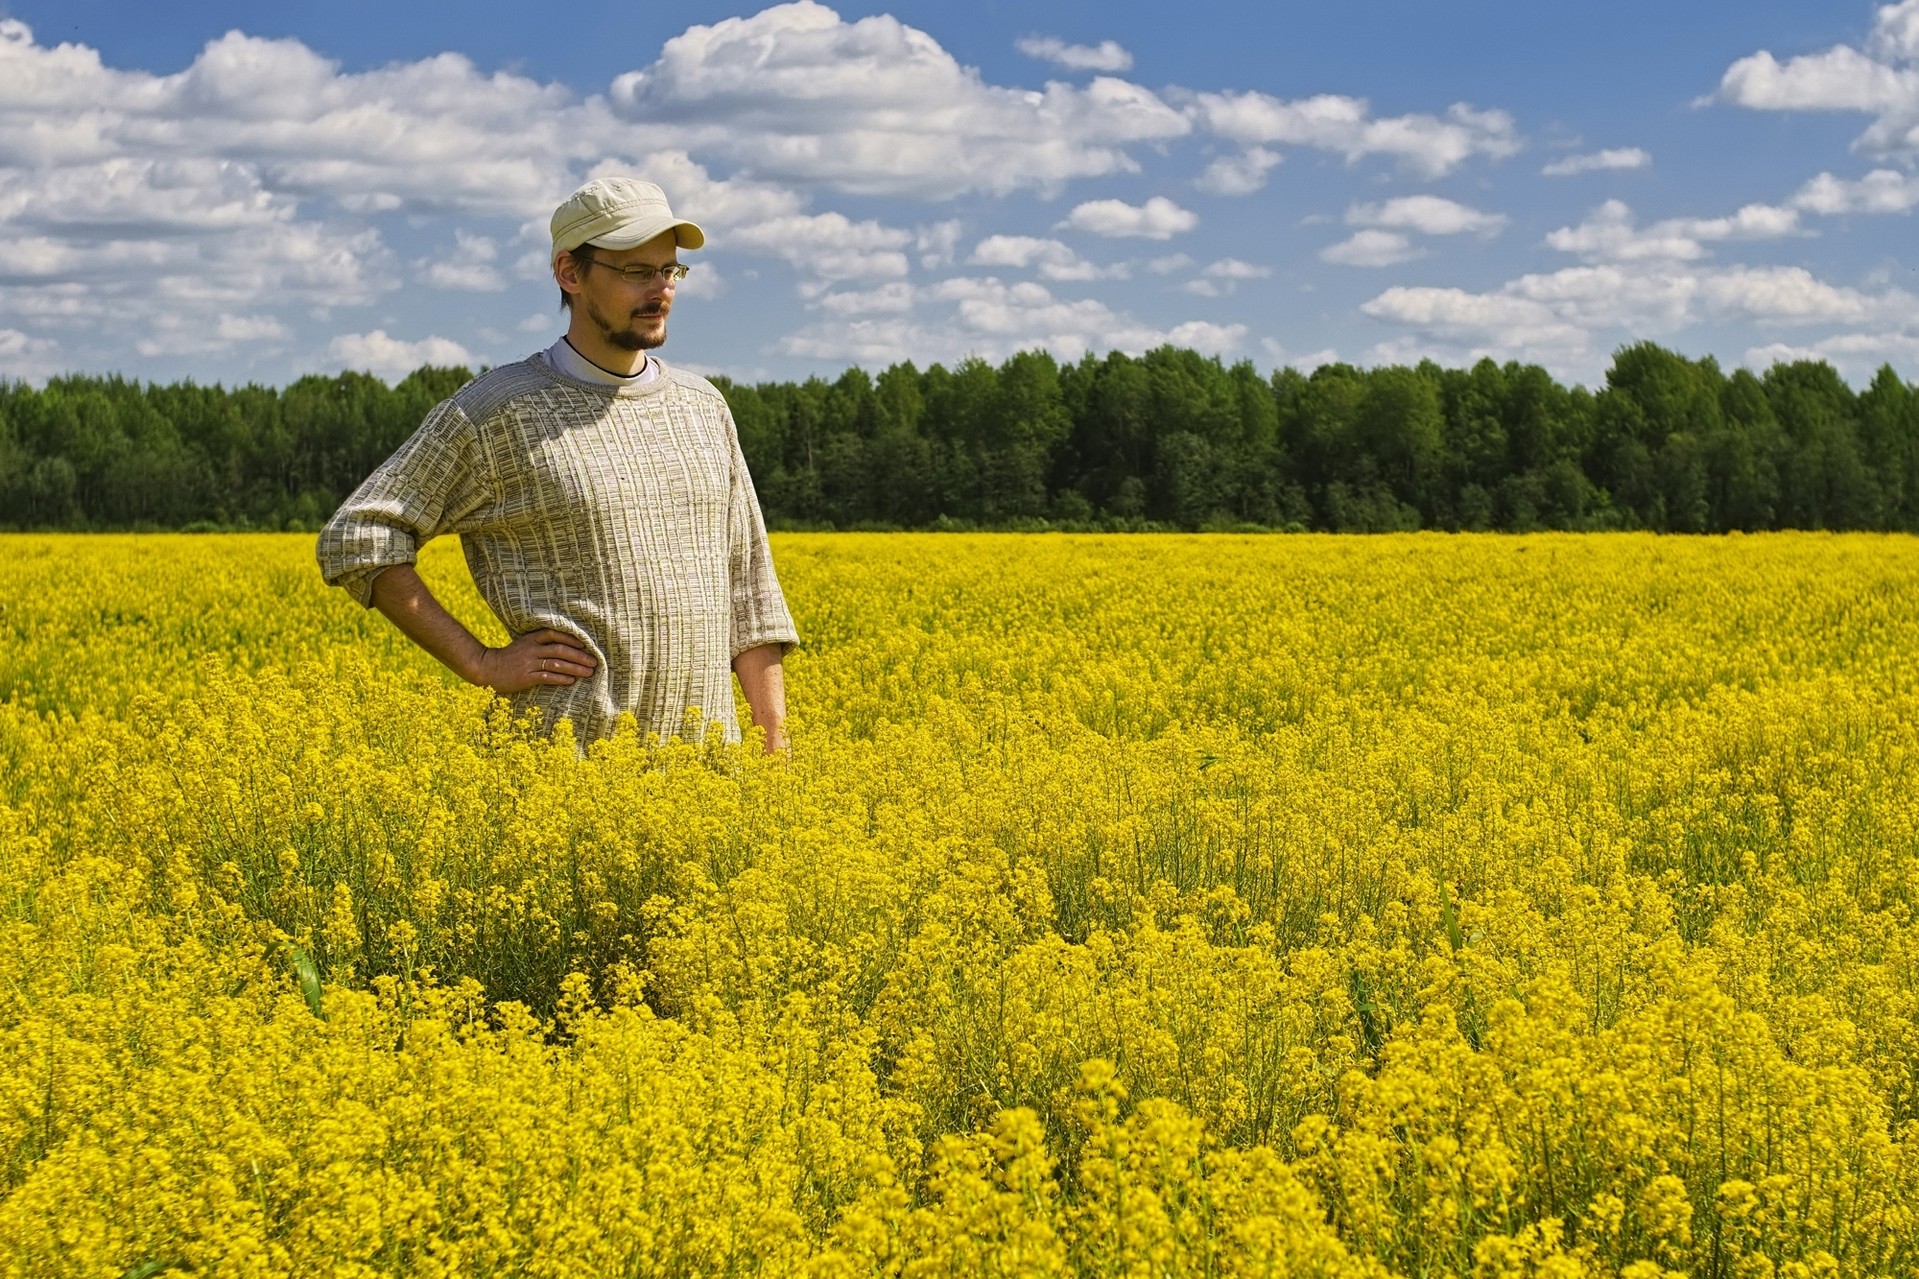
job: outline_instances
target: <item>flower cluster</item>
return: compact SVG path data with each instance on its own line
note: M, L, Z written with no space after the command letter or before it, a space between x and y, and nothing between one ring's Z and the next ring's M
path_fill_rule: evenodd
M314 576L306 539L275 536L9 537L0 581L0 1276L203 1274L1625 1276L1895 1275L1919 1270L1919 550L1905 538L999 536L833 534L777 537L779 569L807 644L788 659L791 751L775 758L710 740L542 740ZM500 643L452 544L431 545L420 568L452 610Z

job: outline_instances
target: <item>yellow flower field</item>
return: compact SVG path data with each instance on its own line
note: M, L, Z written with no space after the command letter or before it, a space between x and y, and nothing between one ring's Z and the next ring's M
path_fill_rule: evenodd
M937 535L777 536L774 553L807 646L787 660L794 746L783 760L715 745L537 742L317 575L307 536L0 537L0 1275L635 1275L1803 1276L1914 1274L1919 1257L1919 541L1868 536L1200 537ZM453 609L499 643L450 541L421 562Z

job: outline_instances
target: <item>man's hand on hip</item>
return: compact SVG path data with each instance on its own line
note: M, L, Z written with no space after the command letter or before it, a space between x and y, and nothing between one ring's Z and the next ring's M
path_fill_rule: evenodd
M558 630L548 628L521 634L504 647L485 649L469 679L502 694L514 693L541 686L565 686L595 674L597 661L577 637Z

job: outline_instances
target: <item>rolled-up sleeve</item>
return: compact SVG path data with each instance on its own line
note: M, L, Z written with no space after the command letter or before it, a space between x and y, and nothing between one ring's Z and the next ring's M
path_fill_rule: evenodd
M413 435L348 497L323 528L315 551L325 582L346 589L362 606L371 607L373 579L386 568L415 562L420 545L438 535L471 529L490 500L475 426L452 400L436 405Z
M729 413L726 423L732 454L729 506L729 552L732 619L731 656L765 644L780 643L784 654L797 644L799 637L774 569L760 505Z

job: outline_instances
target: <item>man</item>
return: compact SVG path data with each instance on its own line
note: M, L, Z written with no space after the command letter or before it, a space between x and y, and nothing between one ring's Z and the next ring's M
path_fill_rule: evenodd
M644 734L675 735L694 710L738 741L731 677L736 674L769 751L783 747L783 655L798 637L773 569L759 506L726 403L709 382L647 354L664 343L676 285L686 272L675 251L704 245L701 228L673 216L661 188L631 177L589 181L557 209L552 219L551 268L570 318L566 336L545 352L486 373L431 410L415 434L348 497L321 533L316 551L324 578L390 618L403 632L468 682L492 688L547 727L569 717L582 744L610 732L620 712L632 712ZM440 605L412 567L421 542L457 532L477 588L513 638L504 648L487 648Z

